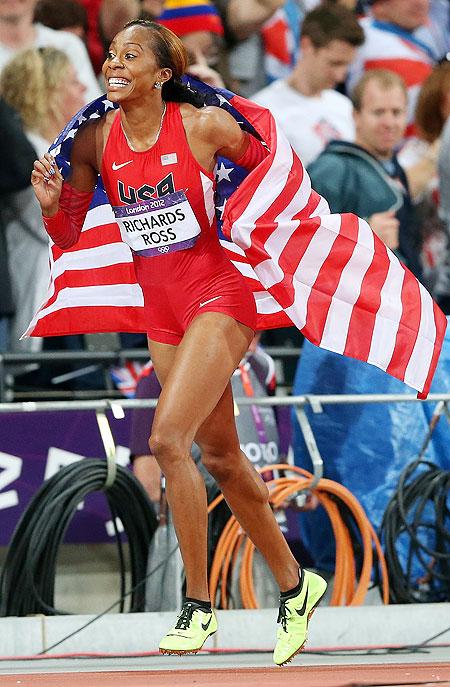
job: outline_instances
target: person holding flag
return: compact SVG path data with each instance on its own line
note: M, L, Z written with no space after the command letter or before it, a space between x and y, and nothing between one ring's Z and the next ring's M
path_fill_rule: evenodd
M230 378L257 329L295 323L314 343L371 362L413 385L423 396L428 392L445 331L445 318L422 286L361 220L353 215L331 215L325 201L312 190L306 173L267 110L229 93L205 87L206 100L181 79L188 63L181 40L164 26L137 19L124 27L112 41L103 69L108 96L89 105L69 123L51 151L35 162L31 180L42 209L44 224L52 240L52 280L48 299L27 330L35 336L73 331L147 331L150 354L162 388L148 444L166 478L166 491L184 562L187 584L185 602L174 626L160 642L160 652L181 654L198 651L218 627L209 599L207 580L207 519L205 487L189 454L193 440L201 447L203 463L219 485L230 508L266 560L280 588L279 630L273 659L279 666L287 663L304 647L309 619L326 590L326 582L319 575L299 568L269 507L267 487L241 451L236 431ZM235 170L246 170L238 187L219 207L225 241L219 242L215 223L214 168L220 177L230 179ZM115 213L100 221L101 209L110 206L92 196L105 193Z

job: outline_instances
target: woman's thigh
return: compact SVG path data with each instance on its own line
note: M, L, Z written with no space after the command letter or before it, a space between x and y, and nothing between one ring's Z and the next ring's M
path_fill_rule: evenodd
M253 331L223 313L207 312L195 318L177 347L149 341L149 349L156 372L162 386L162 390L156 411L153 426L153 433L162 427L168 427L178 435L192 441L198 429L211 414L223 396L230 378L246 351L253 336Z

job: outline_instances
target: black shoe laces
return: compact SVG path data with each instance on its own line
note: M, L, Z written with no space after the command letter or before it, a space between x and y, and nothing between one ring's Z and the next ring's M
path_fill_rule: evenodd
M281 598L280 603L277 621L277 623L281 623L283 630L287 633L287 620L288 622L287 611L291 615L291 611L287 605L287 600Z
M196 609L192 604L188 603L184 604L178 618L175 628L184 630L188 628L192 619L193 614Z

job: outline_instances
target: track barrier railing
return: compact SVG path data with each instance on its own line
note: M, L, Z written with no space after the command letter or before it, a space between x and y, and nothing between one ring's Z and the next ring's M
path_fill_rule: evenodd
M373 562L373 548L377 551L383 582L383 601L388 604L389 598L388 571L377 535L359 503L347 489L338 483L323 478L323 460L305 409L310 408L313 413L322 413L325 405L385 403L435 403L434 414L421 453L425 450L435 424L444 413L450 422L449 404L450 393L440 394L432 393L424 400L418 400L415 394L366 394L314 395L234 398L237 406L253 405L262 406L293 406L314 468L312 474L292 464L269 465L259 471L281 470L281 476L268 482L271 487L271 502L275 508L301 493L314 491L322 506L326 509L333 527L337 545L336 566L336 577L331 601L332 605L358 605L363 603L369 584ZM33 401L9 403L0 403L0 413L25 413L67 411L94 411L107 460L107 473L103 489L108 490L116 478L115 447L107 412L117 419L125 418L125 410L155 407L158 399L122 399L112 399L61 401ZM223 607L228 608L227 590L229 577L232 573L233 563L242 551L240 587L245 609L258 607L251 570L253 563L254 547L241 531L239 525L232 516L218 543L210 580L213 600L220 593ZM356 580L354 554L348 540L348 534L340 523L336 499L341 499L351 511L361 533L364 555L360 579ZM209 507L210 511L217 505L214 501ZM294 472L294 477L288 477L289 472Z

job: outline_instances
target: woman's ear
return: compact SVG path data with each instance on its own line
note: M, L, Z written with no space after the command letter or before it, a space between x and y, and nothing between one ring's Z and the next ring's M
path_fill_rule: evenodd
M160 74L158 80L163 83L164 83L169 80L172 76L172 70L169 68L164 68L160 70Z

